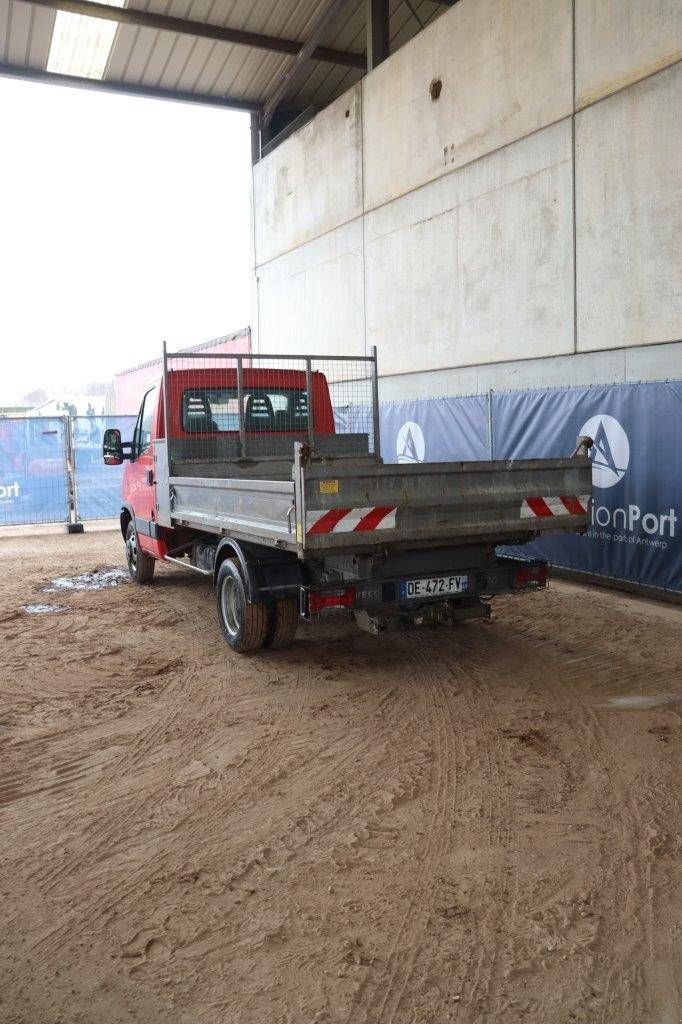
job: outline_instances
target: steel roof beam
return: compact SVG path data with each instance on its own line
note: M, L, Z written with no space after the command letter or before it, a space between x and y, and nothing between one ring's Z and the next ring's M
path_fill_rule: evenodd
M295 58L284 72L275 85L263 108L261 119L261 128L267 128L278 105L285 93L288 86L300 68L313 57L321 37L329 24L347 0L328 0L321 8L312 26L308 37L304 44L300 46ZM365 63L363 58L363 68Z
M305 44L298 41L196 21L126 7L120 8L88 0L25 0L36 6L81 15L99 18L122 24L205 38L225 43L297 56ZM317 45L310 55L311 59L365 70L366 65L365 55L342 51Z
M390 16L388 0L366 0L366 25L367 39L368 71L372 70L385 60L390 55L390 33L389 20Z
M33 68L0 62L0 77L9 77L61 86L93 89L113 93L139 96L149 98L219 107L225 109L255 113L260 110L260 103L217 95L185 92L116 81L95 79L44 71Z

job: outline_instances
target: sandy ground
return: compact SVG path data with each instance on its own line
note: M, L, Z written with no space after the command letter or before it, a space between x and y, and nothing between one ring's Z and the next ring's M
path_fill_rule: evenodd
M547 592L497 602L494 621L372 639L342 620L304 629L292 649L245 660L231 654L219 637L211 589L201 580L164 567L154 585L48 596L39 592L51 578L122 563L122 541L115 533L0 540L0 897L0 1020L5 1024L139 1021L148 1024L307 1024L311 1022L594 1024L676 1024L682 1017L680 778L682 670L682 609L559 584ZM21 604L48 601L66 606L61 614L25 616Z

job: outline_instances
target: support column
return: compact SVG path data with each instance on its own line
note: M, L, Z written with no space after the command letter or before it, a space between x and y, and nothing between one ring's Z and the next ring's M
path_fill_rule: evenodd
M366 0L367 46L367 71L369 72L389 56L389 0Z
M261 155L261 134L259 113L251 113L250 120L251 118L251 154L252 164L257 163Z

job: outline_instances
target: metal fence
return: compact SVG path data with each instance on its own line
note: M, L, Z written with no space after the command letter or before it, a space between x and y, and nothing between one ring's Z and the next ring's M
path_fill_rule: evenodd
M69 520L71 505L71 491L68 468L68 419L64 417L34 417L30 418L0 418L0 526L65 522Z
M123 441L131 441L136 421L134 416L107 417L78 416L72 419L73 482L75 519L79 521L103 519L118 515L120 511L123 466L108 466L103 463L102 452L102 442L105 429L115 427L121 431Z
M119 427L124 440L131 440L136 420L134 416L119 417L48 417L0 418L0 526L55 524L107 518L118 515L120 509L122 468L105 466L102 460L102 440L106 427Z

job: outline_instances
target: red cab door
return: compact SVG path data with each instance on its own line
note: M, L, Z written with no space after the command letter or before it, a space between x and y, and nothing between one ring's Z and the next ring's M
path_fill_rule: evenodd
M134 516L139 545L141 549L157 557L164 557L165 548L156 523L156 484L154 478L154 430L157 420L157 408L161 385L157 382L144 396L138 416L132 443L132 457L126 476L126 491Z

